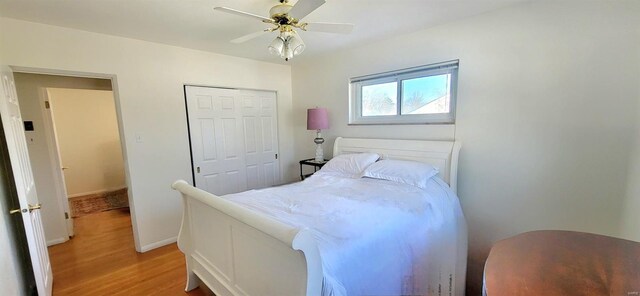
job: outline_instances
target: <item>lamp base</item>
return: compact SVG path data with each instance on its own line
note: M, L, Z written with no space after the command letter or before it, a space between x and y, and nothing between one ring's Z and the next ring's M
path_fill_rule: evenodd
M324 156L323 152L322 145L324 142L324 140L321 135L320 130L317 130L317 135L315 139L314 138L314 143L316 143L315 161L317 162L321 162L324 161Z
M324 157L323 153L322 144L317 144L316 149L315 156L315 160L316 162L320 162L324 161Z

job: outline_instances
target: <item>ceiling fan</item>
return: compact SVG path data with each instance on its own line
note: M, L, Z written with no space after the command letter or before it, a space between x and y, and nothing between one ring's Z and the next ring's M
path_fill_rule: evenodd
M305 44L295 30L324 32L328 33L349 34L353 29L354 25L345 23L309 23L301 21L305 17L325 3L325 0L299 0L293 5L289 4L289 0L279 0L280 4L274 6L269 10L270 17L266 17L225 7L215 7L214 10L254 19L259 20L267 24L273 25L272 27L231 40L232 43L242 43L260 36L266 33L278 31L279 35L272 41L268 48L271 53L278 55L287 61L303 52L305 48Z

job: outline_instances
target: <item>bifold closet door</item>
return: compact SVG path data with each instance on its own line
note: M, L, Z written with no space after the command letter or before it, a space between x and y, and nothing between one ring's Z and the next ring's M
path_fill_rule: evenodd
M205 87L185 86L193 167L196 187L217 195L221 195L274 185L280 182L277 139L277 120L276 97L275 92L228 89Z
M275 92L259 91L241 90L240 95L243 131L244 133L244 148L245 164L247 179L247 185L249 189L254 189L272 186L280 184L280 172L278 156L277 119L276 96Z

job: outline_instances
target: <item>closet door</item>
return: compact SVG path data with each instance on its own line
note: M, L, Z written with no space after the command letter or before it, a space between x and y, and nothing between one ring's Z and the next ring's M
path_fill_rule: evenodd
M276 96L275 92L242 90L240 94L242 110L245 151L245 158L247 181L248 188L253 189L272 186L280 183L280 175L278 155L278 149Z
M196 187L217 195L221 195L243 191L247 189L246 175L243 150L242 123L240 119L240 109L238 103L239 90L198 87L186 87L186 92L193 165Z
M279 163L277 159L277 131L276 98L275 93L255 91L187 86L185 87L193 167L196 187L217 195L221 195L279 184Z

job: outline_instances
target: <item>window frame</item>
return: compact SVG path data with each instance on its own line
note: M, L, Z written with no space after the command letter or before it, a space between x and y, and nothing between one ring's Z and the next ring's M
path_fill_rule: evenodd
M459 60L454 60L445 62L387 72L351 78L349 82L349 125L373 125L396 124L451 124L455 123L455 113ZM402 81L425 77L441 75L443 74L451 74L450 87L450 99L449 106L450 112L446 113L422 114L401 114L402 102ZM366 86L387 83L396 81L397 93L396 115L362 116L362 88Z

